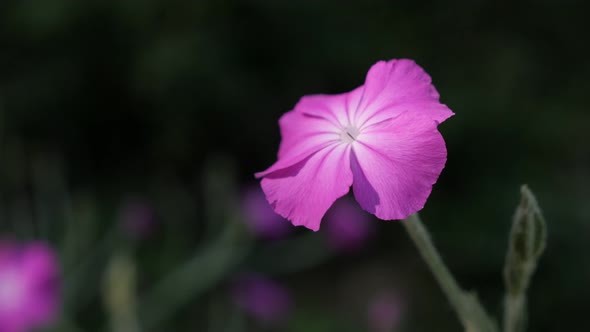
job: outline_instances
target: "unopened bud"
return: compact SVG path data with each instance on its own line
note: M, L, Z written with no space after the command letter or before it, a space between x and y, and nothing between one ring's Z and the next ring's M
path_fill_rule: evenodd
M514 294L526 291L531 277L534 272L538 260L544 250L546 242L546 227L545 222L535 197L527 186L524 184L521 188L521 201L515 213L509 240L509 244L504 274L507 289L509 294Z

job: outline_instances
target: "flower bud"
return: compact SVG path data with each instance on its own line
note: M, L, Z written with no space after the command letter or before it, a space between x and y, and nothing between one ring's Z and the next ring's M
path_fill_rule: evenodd
M521 201L515 212L509 242L508 252L504 272L505 281L507 288L508 294L516 294L526 291L531 277L534 272L538 260L544 250L546 242L546 227L545 222L535 197L527 186L523 185L521 188Z

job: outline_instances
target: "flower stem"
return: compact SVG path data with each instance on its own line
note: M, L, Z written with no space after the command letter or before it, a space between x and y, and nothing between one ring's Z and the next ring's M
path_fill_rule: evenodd
M427 230L422 223L418 214L414 214L402 221L403 225L436 279L450 303L456 312L466 331L471 332L494 332L498 331L496 324L489 316L478 300L475 294L462 290L444 263L440 255L436 249Z
M504 326L503 332L522 332L525 330L526 320L526 299L523 293L521 293L514 295L507 295L505 299Z

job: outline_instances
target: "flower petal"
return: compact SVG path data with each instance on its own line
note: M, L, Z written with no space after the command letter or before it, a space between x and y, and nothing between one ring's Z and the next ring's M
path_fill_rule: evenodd
M381 61L372 66L368 73L365 81L364 90L359 106L354 115L355 123L360 126L377 123L406 111L421 113L440 123L454 114L446 105L439 103L439 95L431 82L430 76L412 60L405 59L395 60Z
M295 111L303 114L307 114L316 117L321 118L333 125L338 130L351 125L352 121L351 115L358 107L361 96L364 88L361 86L350 92L334 95L328 95L322 94L303 96L295 107Z
M352 172L350 166L350 145L342 144L323 149L304 160L290 167L267 174L260 183L270 204L277 213L291 221L296 226L302 225L315 231L319 230L320 223L323 216L334 201L348 192L352 182Z
M290 111L282 116L279 122L281 129L281 134L282 138L278 155L278 161L266 170L255 174L257 178L262 177L275 171L289 167L303 160L318 151L324 148L339 142L339 132L335 130L331 124L324 119L300 113L294 111Z
M428 117L411 112L404 112L396 117L371 126L362 132L354 146L351 156L351 166L354 178L353 189L356 199L364 209L374 214L379 218L385 220L402 219L423 208L435 182L443 169L446 161L446 150L445 143L437 128L437 123Z
M23 279L27 281L29 289L29 295L27 307L27 312L31 323L48 323L54 319L58 310L60 300L59 295L60 290L58 262L52 249L41 243L35 243L28 246L23 256L23 264L22 269Z

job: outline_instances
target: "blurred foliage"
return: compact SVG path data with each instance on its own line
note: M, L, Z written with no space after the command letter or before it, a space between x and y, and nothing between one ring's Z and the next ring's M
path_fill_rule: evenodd
M582 255L590 249L590 170L588 93L588 3L574 0L508 1L397 1L371 0L362 2L261 0L182 1L132 0L104 1L26 0L1 2L0 11L0 226L6 235L47 239L60 247L66 278L66 312L70 330L97 331L107 322L98 294L105 265L116 252L132 250L137 260L139 293L143 294L217 239L233 218L238 187L212 202L213 185L233 173L235 187L253 183L252 174L272 164L280 139L276 120L304 94L345 92L361 84L368 67L378 59L414 58L432 77L442 99L457 115L440 127L448 144L449 160L422 215L448 264L465 288L476 288L494 315L501 313L502 267L512 212L521 182L534 189L549 225L548 246L529 294L530 331L590 330L584 309L589 297L590 264ZM333 256L313 248L289 259L298 268L280 276L294 291L298 305L288 331L358 331L366 327L363 297L375 290L362 283L400 288L409 306L401 328L410 331L457 330L459 325L398 224L379 222L379 237L357 256ZM203 330L210 324L215 327L211 307L227 312L227 322L241 326L242 318L226 301L224 283L235 270L258 267L265 258L272 262L267 243L253 243L254 258L246 256L243 267L231 265L198 296L191 297L165 325L177 331ZM140 196L152 203L162 225L154 238L138 243L123 239L118 227L118 208L130 196ZM220 177L207 173L207 161L227 155L219 164L232 167ZM301 230L291 241L319 236ZM318 260L306 265L306 252L319 253Z

